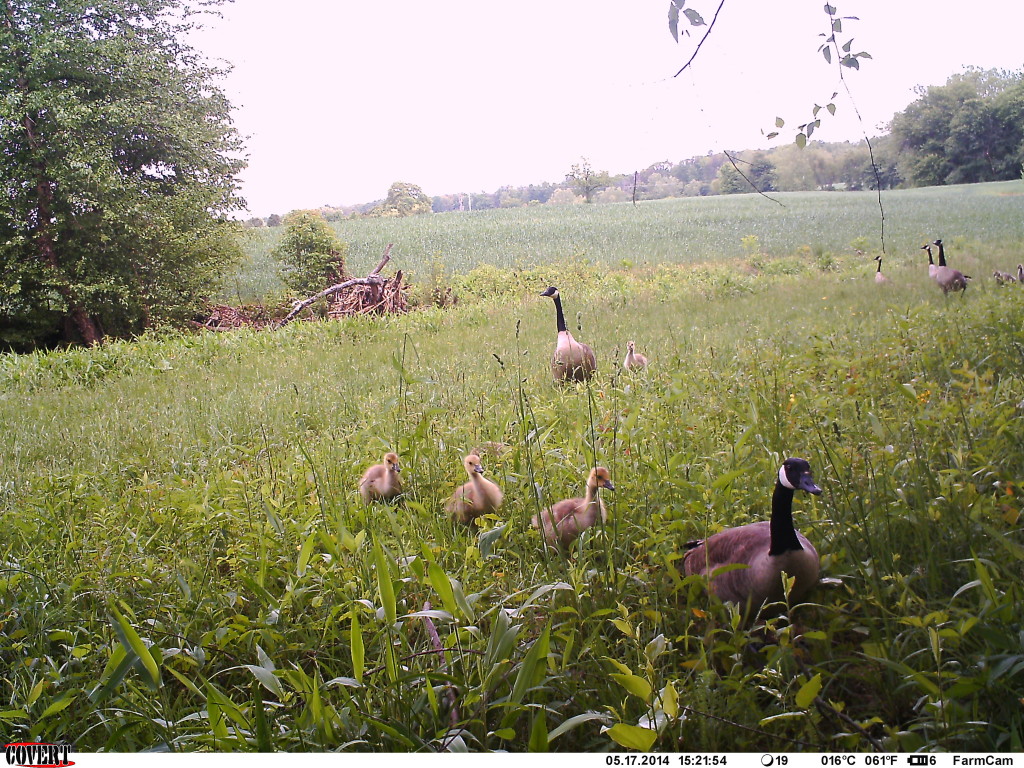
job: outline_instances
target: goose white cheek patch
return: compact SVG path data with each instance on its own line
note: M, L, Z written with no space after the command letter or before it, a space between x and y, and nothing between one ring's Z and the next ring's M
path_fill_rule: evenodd
M789 481L786 475L786 469L784 465L779 469L779 482L786 488L791 490L795 490L795 488Z

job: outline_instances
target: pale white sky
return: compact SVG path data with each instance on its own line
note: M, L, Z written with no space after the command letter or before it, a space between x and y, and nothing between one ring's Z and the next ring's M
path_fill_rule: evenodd
M817 48L829 26L822 0L726 0L713 32L691 68L677 78L672 77L689 56L702 30L676 44L667 30L667 0L518 0L512 3L465 0L362 2L358 0L237 0L192 41L206 55L229 62L235 68L223 85L235 108L236 126L247 139L249 166L241 176L251 214L262 216L301 208L358 203L383 198L394 180L419 184L428 195L496 190L499 186L561 181L573 163L586 156L597 169L623 173L712 151L771 146L761 133L773 130L777 114L787 120L787 132L773 143L792 139L790 128L811 118L810 109L839 89L837 118L826 118L814 139L858 140L862 133L834 66L827 66ZM1024 67L1024 3L1013 0L907 2L898 0L835 0L840 15L861 18L847 23L839 41L854 37L853 49L872 53L859 71L846 70L847 80L870 136L914 99L914 86L940 84L967 65L1018 70ZM689 0L710 22L719 0Z

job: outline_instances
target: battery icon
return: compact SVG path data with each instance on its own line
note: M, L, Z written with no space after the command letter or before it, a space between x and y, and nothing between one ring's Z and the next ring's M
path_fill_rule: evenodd
M929 763L929 759L928 755L909 755L907 759L909 766L927 766Z

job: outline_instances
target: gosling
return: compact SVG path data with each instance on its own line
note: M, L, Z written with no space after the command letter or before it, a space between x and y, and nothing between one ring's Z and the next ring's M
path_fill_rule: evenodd
M536 515L532 519L533 527L542 529L544 537L554 544L567 547L585 530L594 525L599 515L603 523L607 521L607 513L603 502L598 495L598 489L614 491L609 472L605 467L596 467L590 471L586 484L586 497L562 500L541 512L541 521Z
M375 500L389 501L398 496L402 490L401 480L399 474L401 470L398 455L392 452L387 452L383 458L383 463L369 467L363 475L359 485L359 490L365 504L369 504Z
M632 371L646 369L648 365L648 358L642 354L635 352L635 344L633 340L627 341L627 350L623 365L624 368L627 372Z
M479 457L475 454L469 454L464 458L463 465L470 480L455 490L445 508L454 521L468 525L478 517L494 512L502 505L503 493L497 484L482 477L484 470Z

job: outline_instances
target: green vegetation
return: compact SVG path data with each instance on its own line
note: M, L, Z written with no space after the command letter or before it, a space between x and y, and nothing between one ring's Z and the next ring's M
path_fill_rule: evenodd
M70 0L60 3L26 0L4 4L4 23L0 25L0 45L6 54L0 61L0 134L4 145L0 165L0 350L28 350L63 343L95 344L107 336L128 337L154 327L185 324L211 289L242 255L237 244L238 225L229 216L245 206L236 193L235 175L244 165L241 140L231 123L230 107L217 83L222 71L203 62L183 39L200 13L211 11L226 0L203 1L201 11L183 0Z
M434 253L454 269L490 264L458 279L473 302L401 316L291 325L277 332L142 337L138 342L0 358L0 554L2 722L12 738L73 742L78 749L349 750L759 750L833 749L1022 750L1021 584L1024 573L1019 479L1024 475L1024 288L997 288L983 277L1020 260L1019 185L903 193L887 214L900 255L885 262L893 285L878 291L869 258L851 253L871 204L854 196L794 196L783 210L739 198L700 201L687 222L688 200L598 211L633 223L621 234L580 205L560 223L532 210L474 215L346 223L354 273L394 239L403 269L422 225L446 218L451 242ZM825 494L797 500L796 523L823 553L823 575L838 580L770 621L770 633L753 635L678 567L683 542L766 516L777 466L787 454L807 457ZM611 469L610 521L581 537L568 558L546 547L528 522L543 504L577 493L595 461ZM494 441L509 449L483 455L488 474L505 489L506 504L477 530L455 529L442 513L467 450ZM601 372L591 387L555 389L547 367L555 335L551 304L534 293L558 278L571 329L598 351ZM363 470L390 447L400 453L408 494L399 506L363 507L355 487ZM912 247L927 234L945 238L953 262L977 277L964 299L942 297ZM628 337L653 360L645 375L625 377L619 367ZM572 232L603 269L551 259L578 253ZM536 270L500 268L523 249L536 254ZM723 241L737 258L694 264L711 253ZM678 235L701 224L706 235L695 244ZM655 265L669 251L679 265Z
M783 207L757 194L666 200L598 206L539 206L497 211L466 212L392 219L351 219L332 224L340 239L349 245L345 263L353 275L366 275L378 262L386 244L394 243L392 266L410 273L412 281L423 281L439 271L454 282L477 267L509 269L540 268L565 259L585 260L603 269L656 267L661 264L688 264L749 256L743 238L756 236L759 253L779 258L809 249L815 254L851 255L851 243L864 250L878 250L880 221L877 197L873 192L851 193L773 193ZM955 254L971 253L982 244L1012 252L1024 238L1024 181L885 192L887 263L923 263L920 244L942 236ZM225 284L225 300L271 301L276 279L276 266L264 256L280 234L279 230L251 229L253 261ZM1007 264L1014 266L1021 258L1010 253Z

